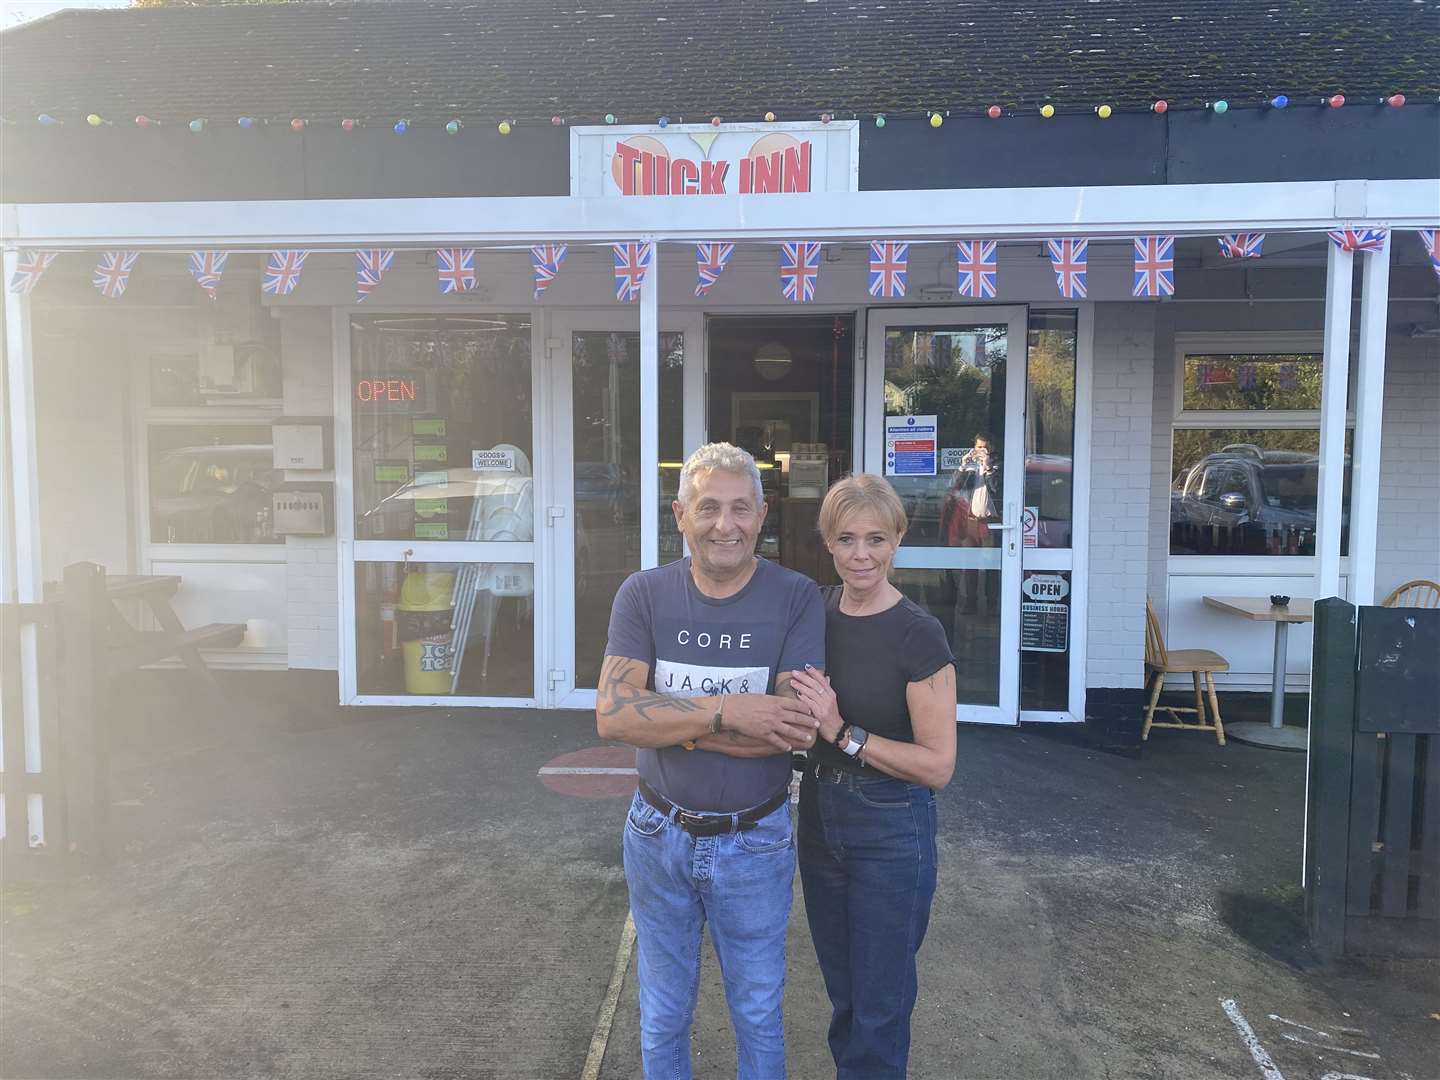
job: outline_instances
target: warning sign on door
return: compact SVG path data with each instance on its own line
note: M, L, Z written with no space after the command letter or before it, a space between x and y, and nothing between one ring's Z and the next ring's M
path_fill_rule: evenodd
M937 416L902 415L885 418L886 475L899 476L935 476L937 471Z

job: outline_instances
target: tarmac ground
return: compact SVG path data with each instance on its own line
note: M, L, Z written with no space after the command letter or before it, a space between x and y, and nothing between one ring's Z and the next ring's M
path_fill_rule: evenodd
M199 700L176 671L125 680L112 707L110 859L64 882L28 883L7 871L0 900L0 1076L60 1078L625 1078L639 1076L635 972L623 935L627 910L619 844L630 778L616 772L539 774L564 755L601 746L588 713L336 707L333 674L222 674L223 702ZM1423 960L1321 965L1307 948L1299 912L1305 756L1216 741L1202 734L1157 730L1143 749L1081 727L965 728L954 782L940 795L940 885L921 962L910 1071L915 1078L1200 1078L1431 1080L1440 1076L1440 966ZM792 1078L834 1076L824 1039L828 1011L796 884L785 1011ZM733 1043L716 966L708 946L692 1045L698 1078L734 1076Z

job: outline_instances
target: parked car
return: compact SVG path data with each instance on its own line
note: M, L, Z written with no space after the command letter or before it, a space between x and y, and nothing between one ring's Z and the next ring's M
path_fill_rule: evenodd
M1248 444L1233 444L1206 456L1176 477L1171 494L1172 553L1301 554L1313 552L1319 468L1316 454L1290 450L1264 450ZM1342 531L1348 524L1348 511L1342 511Z
M163 452L152 470L150 482L151 534L156 542L185 543L247 543L275 541L271 526L271 493L282 485L283 474L273 466L273 451L269 443L181 447Z

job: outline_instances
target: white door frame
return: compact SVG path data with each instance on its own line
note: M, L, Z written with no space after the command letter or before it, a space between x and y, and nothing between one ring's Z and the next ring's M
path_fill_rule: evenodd
M547 707L586 710L595 709L596 690L575 687L576 670L575 547L575 519L571 334L577 331L640 333L639 305L627 307L557 309L550 313L542 349L548 354L550 407L546 462L548 545L544 566L537 566L537 578L547 578L549 602L544 609L547 626L544 702ZM682 452L687 455L699 444L704 421L704 312L699 310L659 311L659 333L679 333L684 335L684 404ZM639 462L642 474L659 474L661 455L657 437L650 459ZM650 513L640 492L642 523ZM642 554L641 569L650 568Z
M1001 607L1000 637L999 704L994 706L961 703L957 708L957 720L1012 725L1019 721L1019 676L1021 539L1020 516L1025 481L1025 407L1028 310L1024 305L990 306L977 305L909 309L895 312L871 308L868 324L865 409L877 422L866 427L865 470L884 474L883 416L885 352L885 332L892 327L1008 326L1005 401L1006 422L1002 453L1003 484L1006 494L1001 521L1002 541L998 549L900 548L894 562L897 568L990 568L982 554L996 550L999 556Z

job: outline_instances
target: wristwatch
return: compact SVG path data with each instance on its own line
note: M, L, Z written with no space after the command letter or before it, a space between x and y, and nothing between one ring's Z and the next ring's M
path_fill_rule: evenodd
M868 731L854 724L847 724L838 735L836 742L837 747L844 753L852 758L860 753L868 739Z

